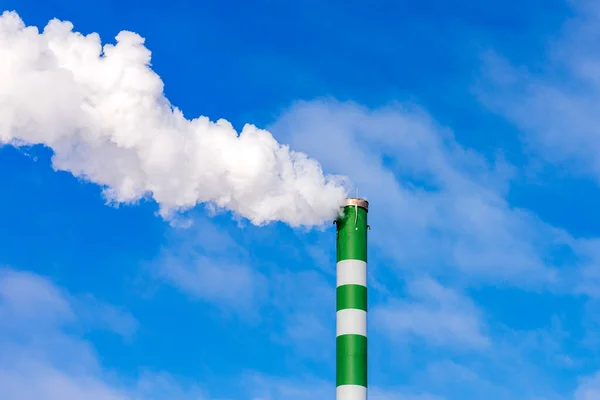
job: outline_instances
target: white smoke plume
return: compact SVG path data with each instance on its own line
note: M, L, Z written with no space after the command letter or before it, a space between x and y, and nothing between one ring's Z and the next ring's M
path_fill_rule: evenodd
M131 203L149 195L159 204L161 215L166 218L202 203L230 210L258 225L279 220L293 226L319 225L335 216L346 194L344 177L324 175L318 162L277 142L269 132L248 124L238 134L228 121L211 122L206 116L189 120L164 97L162 80L150 67L151 53L144 45L144 39L135 33L123 31L118 34L115 45L103 45L98 34L83 35L74 31L71 22L50 21L41 34L35 26L26 26L16 12L4 12L0 17L0 145L24 146L41 144L53 149L52 165L55 170L63 170L102 186L106 199L113 203Z

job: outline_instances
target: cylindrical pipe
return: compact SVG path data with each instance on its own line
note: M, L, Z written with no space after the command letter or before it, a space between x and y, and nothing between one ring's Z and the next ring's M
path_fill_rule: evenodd
M367 200L356 198L346 199L341 216L336 220L337 230L336 301L336 400L367 400L367 234L368 226L367 222L368 204Z

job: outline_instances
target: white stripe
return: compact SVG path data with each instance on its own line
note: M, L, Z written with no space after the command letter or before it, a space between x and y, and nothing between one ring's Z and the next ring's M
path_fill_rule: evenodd
M365 286L367 286L367 274L366 269L367 265L366 262L358 260L345 260L337 262L337 287L348 284L355 284Z
M343 385L336 388L336 400L367 400L367 388L362 386L356 385Z
M337 311L336 318L336 336L339 336L347 334L357 334L367 336L367 314L364 310L354 309L345 309L343 310Z

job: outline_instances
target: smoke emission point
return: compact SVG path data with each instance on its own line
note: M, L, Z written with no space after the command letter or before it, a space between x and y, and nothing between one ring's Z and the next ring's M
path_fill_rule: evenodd
M228 210L256 225L279 221L294 227L309 227L323 224L335 217L347 194L345 177L325 174L317 161L278 142L270 132L247 123L239 133L225 119L214 122L203 116L188 120L163 94L163 80L151 69L151 52L145 47L143 37L134 32L122 31L116 37L116 44L103 45L98 34L84 35L74 31L73 23L52 19L43 30L26 25L16 12L4 12L0 18L0 144L18 147L41 144L53 150L52 167L101 186L108 204L133 203L148 196L158 203L161 216L166 219L202 204Z
M365 209L367 212L368 210L369 205L368 201L362 198L358 198L354 197L356 198L346 198L344 202L344 206L347 207L349 206L356 207L356 206Z

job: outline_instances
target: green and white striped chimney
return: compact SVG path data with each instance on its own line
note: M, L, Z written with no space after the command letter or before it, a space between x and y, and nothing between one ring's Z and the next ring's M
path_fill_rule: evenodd
M367 400L367 240L367 232L369 228L367 222L368 204L366 200L358 198L347 198L342 213L336 222L337 228L337 244L336 289L337 293L336 334L336 400Z

